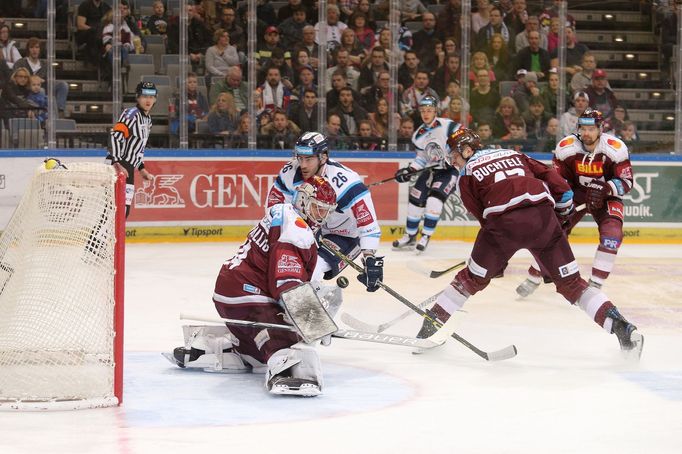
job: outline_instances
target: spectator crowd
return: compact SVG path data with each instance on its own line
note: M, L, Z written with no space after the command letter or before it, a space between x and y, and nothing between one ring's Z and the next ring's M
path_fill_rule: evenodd
M316 0L258 1L256 22L257 42L254 58L247 58L247 3L230 0L190 0L187 9L188 20L187 41L191 72L187 77L188 121L190 133L209 134L230 138L232 146L245 146L249 128L257 127L260 148L290 148L300 131L317 130L328 134L335 149L386 150L389 120L394 117L400 143L406 144L419 121L418 104L425 95L440 99L441 115L460 123L466 119L486 141L546 151L552 150L557 132L564 134L575 132L576 118L588 107L599 109L607 121L607 129L629 142L637 141L637 129L610 87L608 74L588 47L581 43L572 18L561 24L558 15L559 1L503 0L474 0L471 17L461 18L461 0L450 0L433 8L435 1L415 0L400 2L400 36L392 36L387 24L389 0L339 0L327 2L325 36L321 36ZM11 23L0 24L0 111L5 119L11 110L43 105L34 89L46 90L44 51L38 38L30 38L25 49L19 49L11 36ZM178 11L169 11L167 1L120 0L122 67L128 67L128 55L147 52L147 36L162 35L167 54L177 54L180 33ZM113 11L107 0L84 0L74 9L75 41L78 47L77 58L97 67L103 80L111 80L113 25ZM565 112L557 112L559 88L558 37L562 26L566 36ZM470 21L471 64L466 74L461 69L461 23ZM389 58L394 53L398 60L397 97L391 100ZM54 89L59 112L64 110L69 85L58 81ZM249 96L256 96L257 122L253 126L246 120ZM256 91L250 94L246 81L249 63L256 65ZM325 93L324 125L318 123L319 86ZM178 134L178 118L170 117L169 133ZM326 53L326 67L323 72L318 57L320 46ZM460 85L466 76L471 91L464 97ZM40 14L41 0L36 1L36 14Z

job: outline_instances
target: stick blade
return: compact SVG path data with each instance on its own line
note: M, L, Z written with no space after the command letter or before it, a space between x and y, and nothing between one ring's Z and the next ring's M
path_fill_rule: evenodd
M354 329L374 333L379 333L379 326L366 323L356 318L349 314L344 312L340 317L342 322Z
M515 345L511 345L499 350L487 353L487 361L500 361L513 358L517 355L518 351Z

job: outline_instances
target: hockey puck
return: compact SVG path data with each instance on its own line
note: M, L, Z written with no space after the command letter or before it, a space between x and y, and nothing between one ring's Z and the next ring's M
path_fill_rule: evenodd
M341 288L345 288L348 287L349 283L349 281L346 277L342 276L338 278L337 278L336 282L337 286Z

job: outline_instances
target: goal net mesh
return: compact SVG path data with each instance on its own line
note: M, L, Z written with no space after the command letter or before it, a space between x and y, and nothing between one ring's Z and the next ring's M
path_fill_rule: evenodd
M114 396L114 302L115 198L116 175L111 165L90 163L70 163L68 170L58 169L52 170L38 169L7 227L0 238L0 406L19 408L23 404L35 403L46 408L52 403L82 401L86 407L116 404Z

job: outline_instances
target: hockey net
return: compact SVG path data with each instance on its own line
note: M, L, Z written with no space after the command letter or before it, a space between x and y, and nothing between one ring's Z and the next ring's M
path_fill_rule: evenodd
M122 401L123 259L125 232L125 179L109 165L92 163L70 163L67 169L38 169L0 239L0 409L38 410L91 408L117 405Z

